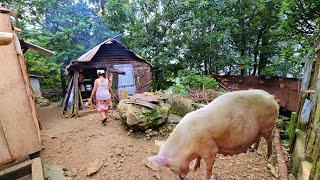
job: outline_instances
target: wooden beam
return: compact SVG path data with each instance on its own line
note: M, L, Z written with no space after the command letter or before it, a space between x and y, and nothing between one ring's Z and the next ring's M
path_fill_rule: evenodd
M32 161L32 170L31 168L32 174L32 180L44 180L43 170L42 165L41 159L40 158L36 158L30 161Z
M79 71L75 71L74 76L74 115L77 116L79 111L79 84L78 86L79 82L78 84L79 80Z
M64 98L62 105L62 110L61 108L63 115L65 111L67 106L69 97L70 95L73 82L73 76L71 77L69 77L67 91Z

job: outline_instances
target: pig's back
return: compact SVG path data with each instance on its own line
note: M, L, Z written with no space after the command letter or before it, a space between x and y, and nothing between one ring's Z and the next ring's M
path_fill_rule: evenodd
M222 95L206 106L190 114L190 118L186 119L184 124L188 124L190 130L194 130L195 136L206 136L210 135L215 141L219 148L232 153L233 149L243 151L255 141L260 132L265 126L271 125L273 126L275 119L274 117L278 115L278 105L272 96L266 92L261 90L247 90L243 91L239 91L227 93ZM187 119L191 119L188 123Z
M213 123L219 123L223 122L225 124L228 120L230 121L237 116L241 116L242 115L248 118L253 118L257 120L259 124L263 125L264 121L266 121L261 119L267 119L272 116L277 115L279 111L279 107L273 96L266 92L262 90L245 90L241 91L236 91L227 93L220 96L206 106L193 113L201 115L205 119Z

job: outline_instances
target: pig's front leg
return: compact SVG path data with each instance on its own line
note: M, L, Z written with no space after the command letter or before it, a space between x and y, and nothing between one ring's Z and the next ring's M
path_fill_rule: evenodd
M197 171L199 169L201 160L201 157L198 156L196 159L196 162L194 166L193 171Z
M211 178L212 174L212 171L215 159L218 152L218 148L214 142L213 141L214 147L213 145L211 149L210 147L210 152L209 152L204 156L202 156L205 162L206 166L206 171L205 175L203 179L207 180Z

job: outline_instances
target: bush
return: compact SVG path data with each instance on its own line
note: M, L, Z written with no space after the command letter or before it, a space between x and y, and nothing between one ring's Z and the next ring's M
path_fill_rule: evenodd
M218 83L214 78L199 74L196 72L191 70L191 71L186 70L182 70L178 72L178 77L172 78L171 79L172 83L173 81L173 85L171 87L174 93L180 94L183 95L187 95L191 89L202 89L207 90L211 89L215 89L219 88Z

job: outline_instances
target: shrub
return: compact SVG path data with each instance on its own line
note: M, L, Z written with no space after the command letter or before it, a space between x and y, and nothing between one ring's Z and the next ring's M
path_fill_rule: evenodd
M174 78L170 78L173 83L173 85L171 87L174 93L180 94L183 95L187 95L191 89L202 89L207 90L211 89L215 89L219 88L218 83L214 78L199 74L196 72L191 70L191 71L186 70L182 70L178 72L178 76Z

